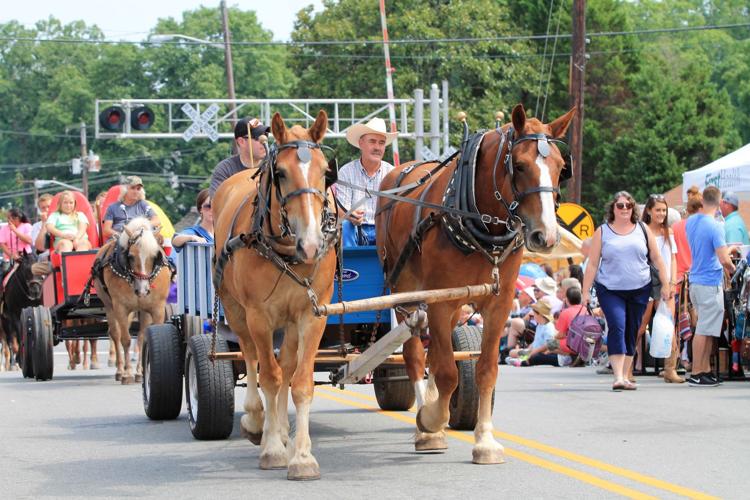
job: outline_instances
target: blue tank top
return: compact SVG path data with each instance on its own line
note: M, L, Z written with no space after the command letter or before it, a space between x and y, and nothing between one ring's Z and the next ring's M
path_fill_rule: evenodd
M634 290L639 289L647 285L651 279L647 256L647 247L646 236L638 223L630 233L624 235L616 234L608 224L603 224L601 228L602 232L602 240L601 259L596 278L596 282L611 290Z

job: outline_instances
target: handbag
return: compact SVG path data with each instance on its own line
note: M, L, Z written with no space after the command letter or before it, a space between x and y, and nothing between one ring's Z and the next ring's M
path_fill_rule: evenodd
M603 339L603 331L598 319L594 317L590 307L587 304L586 308L587 314L580 314L585 309L581 308L574 318L570 322L566 339L568 348L577 354L585 363L594 358L600 351Z
M646 231L643 223L639 221L638 223L640 226L646 240L646 246L647 250L646 254L647 258L647 262L649 266L650 272L652 289L651 293L651 297L656 298L660 297L662 285L658 270L653 263L650 257L650 253L648 243L648 239Z
M677 330L677 334L683 341L687 341L691 339L693 335L694 325L693 326L689 308L689 302L687 282L687 277L685 277L680 285L679 300Z

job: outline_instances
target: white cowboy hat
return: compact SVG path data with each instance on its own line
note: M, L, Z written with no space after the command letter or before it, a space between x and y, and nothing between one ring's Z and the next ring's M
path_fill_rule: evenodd
M534 283L536 287L542 291L546 295L553 295L556 293L557 287L556 283L554 279L550 277L546 277L542 278L537 278Z
M365 134L376 134L385 136L387 147L397 137L397 133L393 132L387 132L385 120L375 117L365 124L359 123L353 125L348 128L346 133L346 137L349 143L355 147L359 148L358 140Z

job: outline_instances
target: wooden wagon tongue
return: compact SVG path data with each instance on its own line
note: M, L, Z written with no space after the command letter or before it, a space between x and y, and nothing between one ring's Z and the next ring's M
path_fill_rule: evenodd
M400 305L414 305L431 303L490 295L494 289L494 284L481 284L452 288L397 293L379 297L329 304L318 305L315 309L316 316L326 316L390 308Z
M493 294L494 284L483 284L453 288L399 293L373 298L316 306L315 311L316 316L326 316L390 308L398 306L405 307L416 306L416 310L408 314L406 320L391 330L361 354L336 355L328 352L319 352L315 362L342 363L331 375L331 384L339 385L356 383L381 364L404 364L403 356L392 353L411 337L427 327L426 304L452 300L466 299ZM480 353L473 351L453 353L456 360L476 359ZM216 353L215 359L236 360L243 359L241 353Z

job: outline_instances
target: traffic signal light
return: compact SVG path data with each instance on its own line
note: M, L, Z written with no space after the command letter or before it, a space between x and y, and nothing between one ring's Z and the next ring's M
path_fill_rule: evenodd
M145 106L139 106L131 110L130 120L132 129L141 131L149 129L154 123L154 114L152 110Z
M100 113L99 120L100 126L105 130L109 132L121 132L125 123L126 113L122 107L118 106L110 106ZM131 129L139 131L147 130L154 124L154 114L152 110L145 106L136 106L130 110L130 121Z
M125 112L120 106L110 106L100 113L99 120L100 126L104 129L110 132L117 132L122 130L125 118Z

